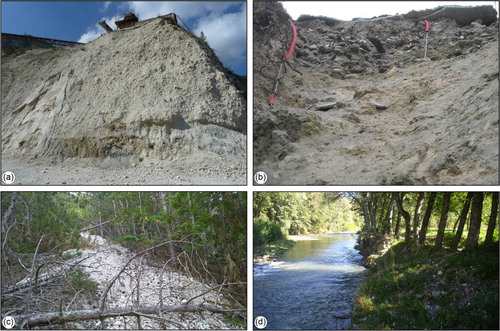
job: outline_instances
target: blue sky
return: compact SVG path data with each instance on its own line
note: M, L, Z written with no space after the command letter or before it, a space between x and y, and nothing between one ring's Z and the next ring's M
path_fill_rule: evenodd
M209 44L216 52L223 64L229 67L238 74L246 74L246 2L174 2L167 1L139 2L120 2L116 1L98 2L61 2L57 1L49 2L8 2L2 1L2 32L18 34L26 34L41 37L73 41L88 42L98 37L104 30L96 23L103 19L113 28L117 28L113 21L123 18L124 13L133 12L142 20L174 12L184 21L194 34L199 35L203 31Z

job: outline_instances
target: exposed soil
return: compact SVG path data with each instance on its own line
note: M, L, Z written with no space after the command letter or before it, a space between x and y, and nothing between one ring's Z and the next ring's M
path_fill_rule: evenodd
M170 24L160 17L140 26L107 33L85 45L47 49L36 49L2 55L2 171L12 171L17 178L14 184L31 185L95 185L118 184L123 185L246 184L246 100L243 91L237 90L238 77L225 69L205 42L181 28Z
M278 89L278 97L274 107L269 107L267 101L274 87L280 60L289 44L291 33L286 12L277 5L255 3L254 26L255 45L254 150L254 171L265 171L268 177L268 185L498 185L498 23L487 26L475 21L461 26L451 18L438 18L431 22L428 57L424 59L424 29L418 21L401 17L347 22L323 18L296 21L299 36L294 59L285 65ZM327 110L317 110L326 105Z

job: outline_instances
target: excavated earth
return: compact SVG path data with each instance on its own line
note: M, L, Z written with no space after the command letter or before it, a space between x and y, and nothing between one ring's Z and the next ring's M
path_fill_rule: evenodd
M267 184L279 185L498 185L498 123L498 24L493 7L436 9L403 15L343 21L322 17L302 17L296 22L298 38L293 60L284 66L278 86L278 96L274 108L267 104L275 84L280 62L288 48L291 38L288 14L279 3L254 3L254 9L254 171L265 171L268 177ZM422 19L429 19L431 26L428 39L427 58L424 59L425 26Z
M246 180L246 101L243 93L236 88L236 77L224 68L205 42L177 26L171 25L162 18L157 18L144 25L108 33L85 45L47 49L33 49L20 54L2 54L2 143L2 170L15 172L17 185L94 185L117 184L123 185L216 184L244 184Z

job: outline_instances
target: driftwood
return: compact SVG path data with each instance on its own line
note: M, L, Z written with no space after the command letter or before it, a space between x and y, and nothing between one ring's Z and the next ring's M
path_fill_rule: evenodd
M13 293L17 294L29 291L31 287L32 288L39 287L48 285L54 282L59 278L64 275L62 273L61 275L55 276L49 279L41 281L36 282L35 284L31 284L27 282L21 285L16 285L2 289L2 295L8 295Z
M69 311L65 312L38 313L23 315L13 316L17 324L22 328L26 327L31 328L37 326L52 324L59 324L65 322L99 319L126 316L143 316L146 314L159 314L161 309L157 306L143 306L141 307L125 307L109 308L101 312L99 309ZM243 310L235 309L228 309L213 305L204 304L198 305L190 305L180 304L178 305L163 306L161 313L176 312L199 312L206 311L214 313L238 313Z

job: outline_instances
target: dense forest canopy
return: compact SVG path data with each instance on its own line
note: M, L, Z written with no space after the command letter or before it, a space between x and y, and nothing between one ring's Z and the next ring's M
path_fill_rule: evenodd
M483 242L487 247L498 241L498 193L464 192L349 192L342 193L331 192L255 192L253 207L254 245L258 246L283 239L289 235L355 231L361 230L361 244L369 247L372 237L389 236L395 240L404 236L406 242L416 242L423 244L432 238L436 246L446 245L454 249L466 247L470 249L476 247Z
M499 250L498 235L499 192L358 192L351 194L355 207L364 219L358 247L364 256L364 263L369 269L366 281L359 290L355 302L351 325L355 329L498 329Z
M2 194L2 236L4 245L8 245L10 251L22 253L34 253L37 246L39 252L50 252L55 253L80 246L80 232L89 231L114 240L130 248L138 250L157 245L169 240L177 241L173 246L161 247L152 251L155 255L172 258L171 254L184 251L196 251L201 264L211 262L220 268L218 277L245 279L246 241L246 193L220 192L80 192L76 193L58 192L16 192ZM229 269L225 270L231 264L239 265L236 272L243 275L230 274Z
M245 192L2 192L2 221L1 226L2 242L2 290L19 287L19 280L28 276L43 263L43 257L61 257L67 252L96 248L95 238L101 238L126 248L136 256L135 260L147 260L150 264L169 268L209 283L223 285L233 302L241 307L246 307L246 259L247 203ZM31 302L19 300L19 294L15 288L12 293L18 297L7 298L12 309L11 313L25 309L27 304L31 306L31 311L45 312L55 308L46 303L47 298L41 297ZM73 286L75 294L81 289Z
M430 242L438 247L445 245L455 250L460 247L470 249L477 248L480 243L490 247L494 242L498 242L498 192L380 192L358 192L351 194L356 210L364 217L362 240L364 245L370 245L371 238L382 235L389 236L396 238L403 237L406 243L414 242L421 244Z
M253 213L254 217L253 224L253 234L254 246L258 247L264 245L286 239L287 235L319 234L333 232L356 232L362 227L362 218L353 210L351 200L348 195L333 192L254 192Z
M299 264L309 266L307 245L297 244L292 240L286 240L288 235L303 234L317 234L359 230L358 243L355 247L363 257L362 262L367 269L366 276L355 297L352 311L332 311L325 309L318 314L318 319L325 318L324 325L328 324L331 318L351 320L350 328L364 330L377 329L498 329L498 306L499 245L498 240L499 192L316 192L254 192L253 208L254 271L265 285L266 290L273 287L280 291L296 292L296 288L290 289L286 287L288 283L276 278L279 273L265 270L297 270ZM342 268L346 265L335 265L336 258L329 258L315 270L317 274L307 276L321 282L320 271L330 266ZM308 300L294 295L291 299L295 305L307 304ZM328 238L337 236L314 236L306 243L313 243L321 237ZM331 280L332 275L328 274L328 284L337 283ZM298 262L288 256L300 256ZM304 255L298 254L297 249L304 249ZM319 295L312 290L311 296L315 298ZM289 255L282 255L289 249L293 250ZM345 281L344 274L336 278ZM290 239L308 240L291 236ZM350 259L341 258L342 264ZM290 277L300 279L300 274ZM284 312L280 319L287 319ZM272 264L280 259L282 263ZM296 262L296 269L290 268Z

